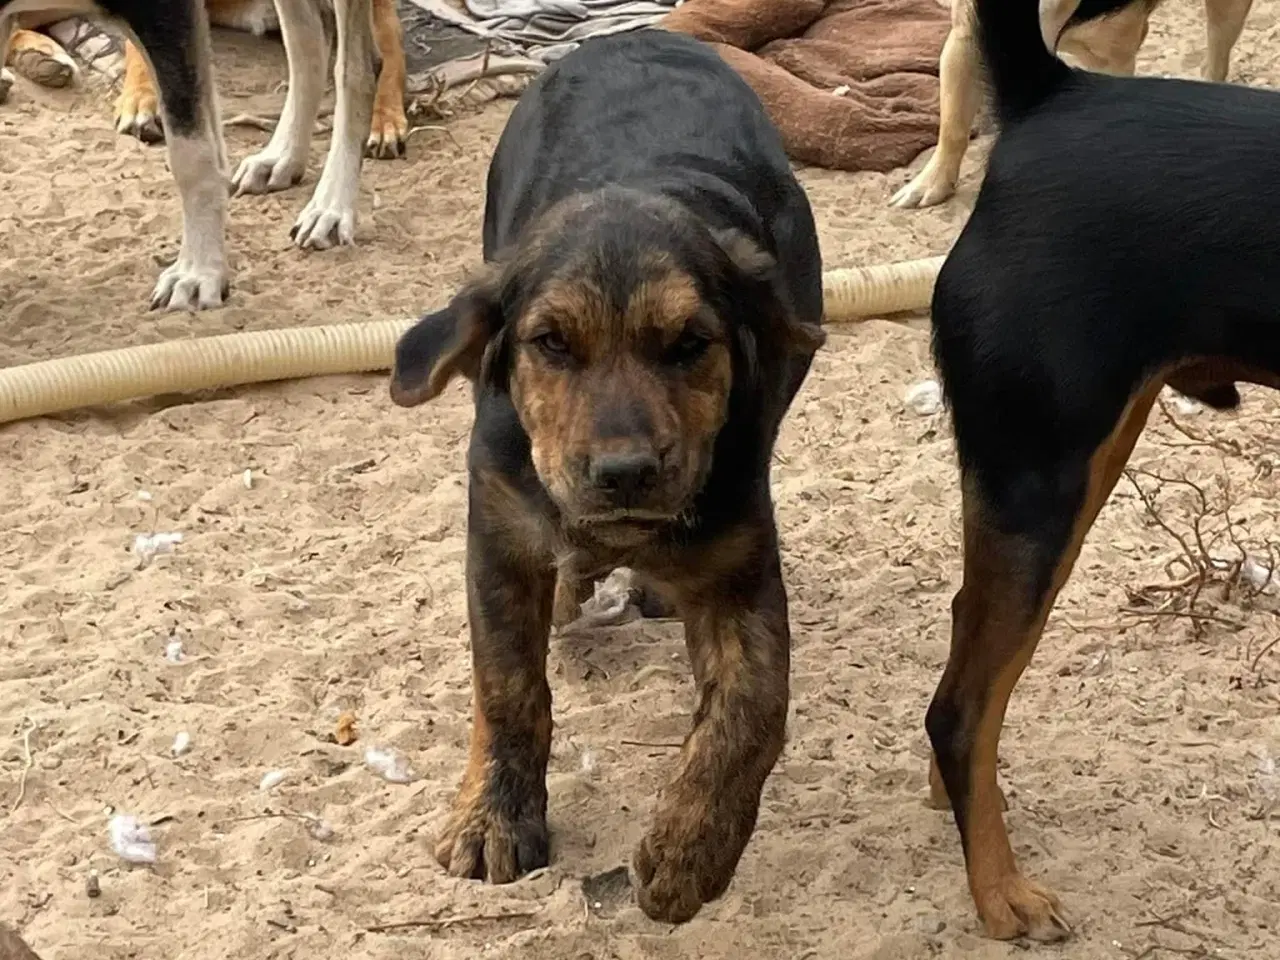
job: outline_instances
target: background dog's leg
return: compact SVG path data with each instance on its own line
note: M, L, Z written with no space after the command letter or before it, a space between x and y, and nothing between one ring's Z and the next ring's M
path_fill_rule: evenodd
M16 29L11 37L7 56L0 58L17 73L36 83L49 88L63 88L72 83L78 71L75 62L56 40L44 34L24 29Z
M938 145L926 165L914 179L894 195L890 205L901 208L923 208L943 202L954 194L981 97L979 53L973 33L971 0L953 0L952 26L943 48L939 62L940 85L940 124Z
M1150 7L1143 2L1134 2L1112 15L1075 26L1065 32L1060 41L1059 52L1069 59L1074 58L1080 66L1090 71L1130 77L1135 73L1137 56L1148 32Z
M221 305L229 286L224 244L228 196L225 151L211 62L212 53L209 26L202 0L176 0L168 5L163 20L146 13L127 23L150 63L160 91L160 106L168 143L169 163L181 197L183 213L183 239L177 261L163 272L152 296L152 308L203 309Z
M133 136L146 143L157 143L164 139L159 112L158 98L147 60L131 41L126 40L124 48L125 69L121 92L116 101L115 107L117 132Z
M1252 5L1252 0L1204 0L1206 19L1207 47L1203 76L1209 81L1223 82L1227 78L1232 50L1240 35Z
M926 726L963 843L971 893L988 935L1002 940L1024 935L1039 940L1057 940L1070 934L1053 894L1021 875L1007 837L996 776L999 739L1010 694L1034 652L1052 604L1071 571L1082 542L1123 469L1159 391L1159 381L1146 386L1121 415L1110 437L1089 456L1067 455L1056 465L1023 469L1005 465L982 476L973 468L963 475L964 580L953 602L952 646L948 664L927 713Z
M13 30L13 20L9 17L0 14L0 103L4 103L13 83L13 77L6 65L10 39Z
M762 531L769 550L739 551L751 554L744 565L733 570L733 592L682 598L678 606L684 614L688 647L699 694L693 727L684 744L677 773L660 794L652 826L635 853L639 905L650 918L683 923L725 891L755 827L762 787L783 748L789 691L789 633L786 595L771 528Z
M485 499L485 482L473 480L467 555L467 593L473 664L473 720L468 763L448 822L438 838L434 854L450 875L506 883L549 862L549 841L546 819L547 790L545 780L552 735L551 692L546 677L546 661L556 575L549 554L543 562L533 562L526 549L514 548L486 526L485 510L474 506Z
M354 241L356 210L364 147L370 128L376 84L377 59L372 30L370 0L334 0L338 37L337 62L335 72L335 110L333 132L323 171L313 196L300 215L291 232L297 245L304 248L326 249L336 244L346 245Z
M408 124L404 104L406 73L406 64L403 43L403 32L395 0L372 0L372 20L377 49L381 60L370 132L366 146L367 155L380 159L388 159L404 155Z
M288 88L280 119L265 149L244 159L234 174L232 181L236 195L259 194L287 189L300 181L304 175L321 99L324 91L329 53L322 14L316 0L275 0L288 64Z

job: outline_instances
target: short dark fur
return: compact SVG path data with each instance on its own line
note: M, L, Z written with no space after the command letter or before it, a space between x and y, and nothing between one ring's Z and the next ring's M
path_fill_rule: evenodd
M1067 934L1053 895L1020 875L1004 829L995 777L996 751L1004 708L1089 528L1122 471L1162 383L1224 409L1239 404L1235 380L1280 386L1280 277L1276 277L1274 233L1280 214L1280 96L1273 92L1196 81L1113 77L1070 69L1043 48L1036 0L977 0L980 35L1002 127L975 208L940 273L933 299L934 349L954 421L964 500L964 583L954 599L951 657L926 717L936 762L932 778L936 796L950 800L964 844L971 890L989 935L1052 938ZM1087 10L1096 15L1122 5L1096 0Z
M505 882L548 862L545 777L551 737L551 697L544 670L558 575L563 603L572 607L583 583L625 564L650 580L683 619L700 700L692 730L635 860L640 905L651 917L683 922L725 890L753 829L763 784L783 745L788 695L789 627L769 485L771 453L780 422L823 339L821 261L810 207L757 96L707 45L672 32L646 30L588 42L535 80L513 112L490 165L483 236L486 267L444 309L423 318L398 344L391 391L398 404L411 405L436 396L456 373L474 380L475 421L469 455L468 582L475 697L470 761L436 855L452 874ZM660 518L590 522L602 498L608 503L662 503ZM647 470L631 502L601 477L601 461L626 476L637 461Z

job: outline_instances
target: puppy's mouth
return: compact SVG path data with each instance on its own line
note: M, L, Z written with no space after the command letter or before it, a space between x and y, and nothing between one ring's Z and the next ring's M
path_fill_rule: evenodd
M667 511L639 508L611 508L577 515L574 519L577 525L587 527L609 526L656 527L676 521L681 514Z

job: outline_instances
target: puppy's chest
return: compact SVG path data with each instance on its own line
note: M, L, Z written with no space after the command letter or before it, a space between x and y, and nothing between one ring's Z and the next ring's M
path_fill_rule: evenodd
M616 569L625 567L643 572L655 579L663 580L674 568L672 553L653 537L644 538L620 532L612 537L607 533L590 537L572 534L558 536L554 551L555 563L558 572L564 579L582 582L603 579Z

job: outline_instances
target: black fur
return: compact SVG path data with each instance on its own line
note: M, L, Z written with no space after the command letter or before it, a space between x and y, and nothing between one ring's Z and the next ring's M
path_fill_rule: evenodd
M1018 582L991 588L1022 591L1030 609L1045 595L1086 494L1091 456L1114 430L1133 394L1153 377L1187 363L1198 365L1167 376L1167 382L1219 408L1239 403L1233 379L1280 384L1280 275L1275 272L1275 225L1280 218L1280 95L1266 90L1180 79L1116 77L1070 69L1045 49L1035 0L976 0L980 42L1001 127L972 213L942 268L932 300L933 348L953 417L960 464L993 529L1025 545ZM965 817L968 710L979 709L943 698L931 705L927 725L959 821ZM1080 9L1096 15L1124 4L1098 1Z

